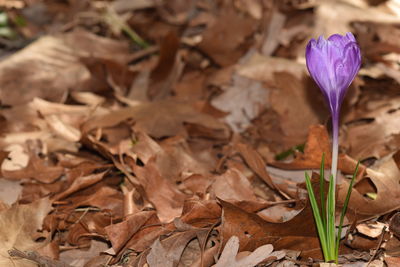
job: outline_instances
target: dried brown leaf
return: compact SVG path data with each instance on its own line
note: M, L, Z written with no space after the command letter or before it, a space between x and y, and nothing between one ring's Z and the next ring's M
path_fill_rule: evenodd
M371 21L387 23L399 23L400 21L399 17L395 15L396 10L390 7L394 5L389 1L381 7L369 6L366 1L343 0L341 1L324 1L319 3L316 8L315 16L316 16L315 20L314 35L317 36L322 33L329 35L337 33L343 33L351 31L351 22L356 21Z
M254 213L249 213L227 202L221 200L220 202L223 208L222 224L220 228L220 233L223 241L226 242L232 236L238 236L240 243L239 251L252 251L265 244L271 244L277 249L289 249L301 251L304 256L322 257L318 239L315 228L309 226L314 224L311 210L307 208L289 221L284 223L274 223L266 222Z
M272 189L276 188L271 178L266 170L266 164L260 154L255 150L248 145L241 143L239 143L235 145L235 149L238 151L245 161L254 172Z
M5 204L10 205L17 201L20 196L22 189L22 187L18 181L11 181L4 179L0 179L0 201Z
M18 180L25 179L34 179L40 182L45 183L51 183L58 179L65 171L63 167L55 165L56 166L50 164L49 160L45 160L40 158L35 154L31 153L28 165L23 169L11 171L2 169L2 173L3 177L10 179L14 179Z
M242 16L231 7L227 6L220 10L216 21L208 28L204 31L202 41L199 45L199 48L207 54L217 63L223 66L228 66L234 64L244 54L243 47L246 43L246 37L250 36L256 29L258 22L250 17ZM231 25L228 27L225 25Z
M269 257L273 257L277 259L284 257L285 253L281 253L273 252L273 246L269 244L264 245L259 247L252 252L248 255L241 257L238 260L237 255L239 248L239 238L233 235L228 241L225 246L217 263L218 264L212 265L215 267L223 267L227 266L238 267L252 267L269 258Z
M283 168L296 169L308 169L306 168L318 169L321 164L322 156L324 153L325 157L325 163L328 167L331 160L331 146L329 136L327 131L325 127L321 125L313 125L309 127L308 139L307 139L303 154L299 153L296 154L296 158L290 163L280 162L274 162L272 165Z
M53 197L54 200L59 200L64 198L78 191L86 188L102 180L106 172L100 172L102 173L93 174L86 176L77 177L67 189L62 192L61 192Z
M212 200L206 200L200 201L192 199L189 199L185 201L180 219L183 223L189 224L196 227L208 227L214 224L220 220L221 214L221 208L216 201Z
M106 235L104 228L109 225L113 218L111 214L107 211L101 212L94 210L90 208L82 208L79 210L77 210L70 214L66 223L67 228L66 237L66 242L71 245L77 245L83 247L89 246L92 239L97 237L104 240Z
M66 34L62 34L54 36L44 36L26 48L4 60L0 64L0 85L2 89L0 95L3 104L7 104L12 105L26 103L36 97L59 102L63 100L67 91L71 88L77 90L85 88L90 80L91 75L88 69L78 60L83 57L100 58L109 58L115 61L126 62L127 54L127 45L110 39L103 38L82 30L78 30ZM96 42L96 46L92 45Z
M381 237L382 232L385 227L387 228L387 225L383 223L379 222L365 222L367 223L362 223L357 225L356 228L358 232L368 237L373 238L378 238L380 235Z
M220 95L214 98L211 102L212 106L229 114L224 119L227 124L229 124L233 131L241 133L251 125L251 120L257 117L267 104L269 99L268 94L268 90L258 81L249 79L239 75L235 74L232 76L233 84L229 87L224 89L224 92Z
M138 230L127 243L126 248L141 252L145 250L145 254L149 252L150 247L160 236L169 235L175 228L173 224L163 225L158 218L156 213L152 213L154 214L146 221L145 225Z
M226 201L233 200L239 201L243 200L247 200L256 201L257 199L254 193L254 189L252 188L251 184L247 178L241 172L236 169L229 169L223 174L219 176L215 177L215 181L212 185L212 189L217 197Z
M96 207L102 210L106 210L113 215L118 216L123 216L123 197L121 192L111 187L103 185L105 184L99 183L94 185L76 193L72 196L66 199L71 203L65 208L69 209L73 209L82 206L87 206Z
M366 169L365 177L353 188L349 204L349 210L355 213L358 219L363 218L374 218L399 208L400 204L400 185L399 183L400 171L392 157L387 157L376 163L375 166ZM338 205L343 205L349 184L349 180L343 180L343 183L338 186ZM365 196L368 193L376 193L376 197L374 200ZM366 182L367 188L366 192L360 187L359 189L358 185ZM390 199L390 202L385 200Z
M178 265L180 261L181 256L185 248L191 239L195 238L197 235L206 233L209 229L196 229L182 232L178 232L160 241L158 238L151 247L151 251L147 256L147 261L150 266L159 267L173 267Z
M395 257L385 256L384 261L385 259L385 261L388 266L389 267L395 267L400 265L400 257Z
M156 165L155 165L154 161L150 161L143 167L136 166L131 166L146 194L146 197L150 203L152 203L156 209L161 222L170 222L181 214L184 200L186 197L183 193L179 191L175 185L160 175Z
M83 125L83 132L87 133L93 129L113 126L119 124L120 122L131 118L136 121L135 129L143 131L153 137L158 138L177 135L185 132L184 123L189 123L199 125L208 129L210 129L211 137L224 139L229 136L229 131L226 126L209 115L198 112L190 105L184 102L172 100L164 100L162 101L156 101L149 103L142 103L135 107L122 109L115 111L103 116L93 118Z
M293 140L288 144L290 147L302 143L306 137L308 132L308 127L312 125L320 122L325 118L328 113L327 109L322 109L324 104L322 98L314 97L317 96L322 96L319 90L315 85L311 84L309 79L297 79L290 73L285 72L275 74L275 85L277 89L271 91L270 98L270 107L278 113L281 127L286 137Z
M246 61L238 65L236 68L237 73L242 76L257 81L264 82L269 85L273 84L275 73L284 72L289 73L299 80L301 80L305 77L306 73L306 68L304 65L285 58L277 57L267 57L262 55L258 53L253 53Z
M76 267L80 267L87 266L86 264L101 253L105 251L108 247L107 243L101 241L93 240L92 239L89 250L77 249L69 250L65 251L60 254L60 259L65 262L67 262L72 266ZM96 265L99 266L101 265Z
M399 97L390 97L389 95L383 99L371 100L373 99L364 99L363 102L368 101L365 108L353 111L353 117L347 121L348 126L346 128L343 143L349 150L349 155L357 159L361 160L372 157L379 158L397 150L400 142L398 135L400 131L399 124L399 118L397 108L400 101ZM377 96L371 95L371 98Z
M133 2L129 0L117 0L113 2L112 1L112 6L115 10L116 12L121 13L128 11L133 11L138 9L149 8L153 7L156 5L156 1L152 0L141 0Z
M175 85L181 74L183 69L183 63L178 54L179 42L178 36L175 32L171 31L164 37L160 45L160 55L158 63L152 71L150 75L150 82L147 94L150 97L148 98L153 100L158 99L163 99L169 95L173 86Z
M119 253L120 251L127 243L132 237L132 236L138 232L155 213L154 211L142 211L130 216L125 220L121 222L116 224L112 224L104 228L108 237L112 244L113 249L115 253Z
M45 217L52 210L51 203L47 197L27 205L13 205L10 209L0 212L0 236L0 265L5 266L36 266L36 264L25 259L11 259L8 255L8 250L15 248L21 251L33 251L45 245L46 243L35 242L37 235L37 231L42 229L42 224Z
M329 138L328 133L325 127L321 125L313 125L309 127L309 132L307 140L304 149L304 153L296 153L296 156L294 160L290 162L286 162L276 161L270 164L277 167L284 169L294 170L315 169L319 169L321 165L322 155L324 155L325 159L325 168L329 168L331 160L331 146ZM356 166L357 165L357 161L344 154L340 154L338 161L338 168L345 173L349 174L353 174ZM357 178L357 180L361 178L367 167L360 163ZM304 176L301 180L303 181Z

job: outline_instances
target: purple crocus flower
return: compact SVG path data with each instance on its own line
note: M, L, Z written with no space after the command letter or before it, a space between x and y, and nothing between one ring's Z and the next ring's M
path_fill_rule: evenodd
M336 181L338 150L338 141L339 119L340 108L345 95L348 88L358 72L361 64L361 56L360 49L352 33L348 33L344 36L337 34L332 35L326 41L322 35L317 40L311 39L308 44L306 50L306 61L308 70L311 76L318 85L325 97L331 111L333 127L332 150L332 166L331 173Z

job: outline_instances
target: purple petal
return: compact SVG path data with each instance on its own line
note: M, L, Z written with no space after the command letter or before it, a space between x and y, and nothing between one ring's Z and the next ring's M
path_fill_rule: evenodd
M359 47L352 33L348 33L344 36L337 34L332 35L326 41L321 35L317 40L311 39L308 44L306 50L306 59L307 67L312 78L313 78L320 88L328 102L332 112L336 112L339 110L347 89L350 85L359 70L361 63L361 55Z

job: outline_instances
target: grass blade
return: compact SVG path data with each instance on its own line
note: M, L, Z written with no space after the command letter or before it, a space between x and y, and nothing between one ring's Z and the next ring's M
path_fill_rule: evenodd
M347 209L351 194L353 186L358 170L360 162L357 163L357 164L354 172L349 186L344 204L341 212L340 221L339 225L337 238L336 243L336 259L338 259L339 249L339 245L341 237L342 227L344 219Z
M326 230L320 216L319 209L315 196L310 179L309 175L305 172L305 177L306 185L309 196L309 198L313 213L316 224L319 237L323 253L325 260L329 260L329 257L327 249L327 243L326 236L325 234Z

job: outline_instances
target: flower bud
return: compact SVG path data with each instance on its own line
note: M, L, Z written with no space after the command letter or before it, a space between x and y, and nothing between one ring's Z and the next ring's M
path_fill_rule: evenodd
M322 35L317 40L311 39L308 44L306 50L306 61L308 70L311 76L320 88L326 99L331 110L333 116L338 115L342 102L348 88L358 72L361 64L361 56L360 49L352 33L348 33L345 35L333 34L326 41Z

